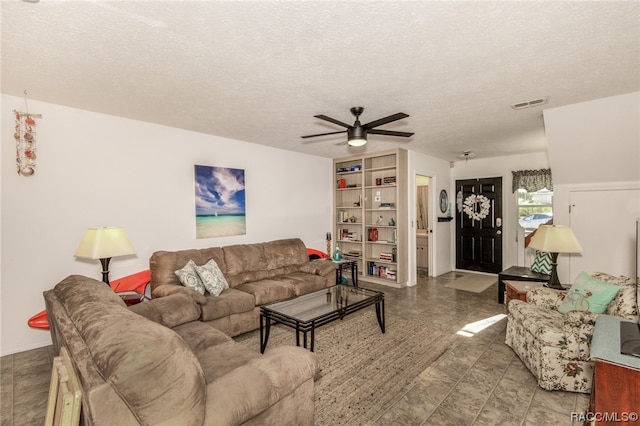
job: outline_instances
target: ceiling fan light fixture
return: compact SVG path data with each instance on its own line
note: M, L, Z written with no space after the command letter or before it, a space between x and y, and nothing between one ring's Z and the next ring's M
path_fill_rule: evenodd
M367 142L367 140L366 139L356 138L357 139L352 139L348 140L348 145L357 147L365 145Z
M473 152L469 150L467 150L457 156L459 157L457 158L467 161L470 159L472 159L476 158L476 154Z
M347 132L348 136L348 142L347 140L348 145L357 147L365 145L367 143L366 134L366 130L359 126L355 127L349 128Z

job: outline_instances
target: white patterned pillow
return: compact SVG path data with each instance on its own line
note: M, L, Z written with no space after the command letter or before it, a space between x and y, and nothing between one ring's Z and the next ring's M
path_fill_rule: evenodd
M189 260L189 262L181 269L174 272L180 281L184 286L192 289L200 294L204 295L205 288L201 279L196 271L196 266L193 260Z
M195 267L195 269L203 284L205 289L213 296L218 296L224 290L229 288L227 281L215 260L211 259L204 265Z
M551 264L552 258L551 253L541 251L537 251L535 259L531 267L532 272L541 274L550 275L551 273Z

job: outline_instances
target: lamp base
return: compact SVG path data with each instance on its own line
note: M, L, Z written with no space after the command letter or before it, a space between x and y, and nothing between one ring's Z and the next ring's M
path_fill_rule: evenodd
M111 258L101 258L100 260L102 267L102 281L108 285L110 286L109 277L109 265Z
M559 290L564 290L564 288L561 284L558 277L557 272L557 261L558 253L551 253L552 258L551 265L551 276L549 280L546 284L546 287Z

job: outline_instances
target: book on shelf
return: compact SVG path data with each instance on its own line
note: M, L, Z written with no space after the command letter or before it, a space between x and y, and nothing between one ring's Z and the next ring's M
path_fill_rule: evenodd
M393 256L392 253L381 252L379 255L379 259L383 261L391 261L393 260Z

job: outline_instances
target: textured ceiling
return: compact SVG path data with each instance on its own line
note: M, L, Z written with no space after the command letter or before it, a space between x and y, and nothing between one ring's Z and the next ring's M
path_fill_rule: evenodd
M41 1L37 3L2 0L2 93L22 96L25 89L32 99L333 158L361 151L402 147L452 161L463 151L472 150L481 158L542 151L546 150L541 106L515 111L509 105L548 96L550 108L640 90L640 2L347 2L327 1L285 2L101 1ZM334 145L346 139L345 134L304 140L299 136L343 129L313 117L321 113L352 124L349 107L364 106L363 123L402 111L411 117L380 128L416 132L408 139L370 135L368 145L359 149Z

